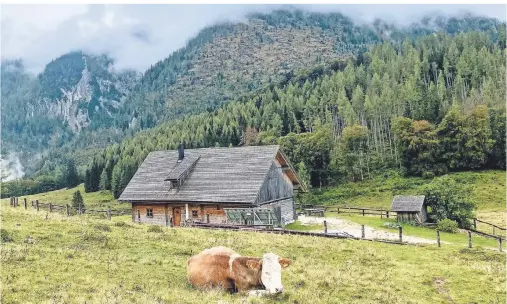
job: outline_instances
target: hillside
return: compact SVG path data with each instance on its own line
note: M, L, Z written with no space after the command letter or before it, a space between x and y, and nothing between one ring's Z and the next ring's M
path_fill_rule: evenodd
M113 61L105 55L99 56L91 55L80 52L74 52L61 56L48 64L43 72L35 77L25 72L22 61L8 61L2 63L1 81L2 91L2 153L3 157L15 156L21 159L29 174L33 173L36 161L40 159L37 154L49 148L61 147L73 139L75 134L80 132L84 129L93 129L109 126L123 104L126 97L139 77L135 71L126 71L118 72L114 70ZM105 133L101 143L111 142ZM93 141L89 141L89 146L93 147Z
M340 64L335 61L361 54L372 45L385 41L398 45L405 39L415 39L423 35L443 31L453 35L474 30L486 32L491 39L501 45L506 36L501 23L494 19L472 16L457 18L431 17L402 28L378 20L372 25L357 24L349 17L336 13L312 13L295 10L281 10L265 14L251 14L244 23L214 25L204 29L188 42L186 46L151 67L140 77L136 73L115 71L113 60L104 55L96 56L75 52L63 55L47 65L45 71L36 77L26 74L18 60L15 76L5 71L11 65L6 61L2 65L2 93L2 116L3 159L9 154L19 156L28 176L41 174L61 164L57 162L45 167L43 162L49 158L54 159L67 154L75 158L83 166L97 150L131 135L142 129L146 129L188 114L214 110L222 104L300 75L318 65Z
M245 296L212 291L201 292L191 289L186 280L186 259L203 249L220 245L228 246L245 255L260 256L267 251L292 259L293 264L281 273L285 293L272 297L247 299L253 303L277 303L281 302L300 303L450 303L501 303L505 303L505 254L477 248L467 249L460 246L403 246L362 241L329 239L223 231L214 231L184 228L178 229L162 228L162 232L149 232L147 226L129 224L129 216L114 218L112 222L78 217L67 218L53 212L46 221L43 214L3 206L1 213L2 227L12 238L12 242L3 243L1 251L2 302L27 302L150 303L179 303L212 302L245 303Z
M406 178L392 172L391 175L379 176L374 179L361 182L349 182L341 184L337 186L320 189L315 189L309 194L301 198L302 202L332 206L352 206L390 209L393 195L418 195L421 191L421 187L431 182L431 180L415 177ZM477 205L477 210L476 214L477 218L496 224L502 227L506 227L506 200L505 195L506 183L506 172L493 170L491 171L469 172L462 172L451 174L454 179L460 183L470 185L473 190L473 199Z

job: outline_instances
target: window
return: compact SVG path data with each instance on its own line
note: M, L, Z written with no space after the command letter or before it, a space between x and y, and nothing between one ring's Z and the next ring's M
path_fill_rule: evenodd
M146 209L146 216L149 217L153 217L153 209Z
M196 218L197 216L198 218L198 211L196 210L192 210L192 217Z

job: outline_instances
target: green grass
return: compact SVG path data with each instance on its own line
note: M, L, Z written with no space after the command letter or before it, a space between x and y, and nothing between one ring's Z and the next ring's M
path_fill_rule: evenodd
M451 299L457 303L505 303L506 279L505 254L478 248L469 249L452 246L405 246L340 239L330 239L299 236L260 234L247 232L204 230L185 228L174 229L163 227L161 232L149 232L149 226L129 223L129 216L114 218L113 222L83 217L66 217L53 212L47 221L43 215L32 210L26 211L21 208L7 208L1 210L2 227L12 235L13 241L1 245L2 303L216 303L220 301L231 303L272 303L448 303ZM186 281L186 259L203 249L220 245L228 246L245 255L260 256L266 252L274 252L294 261L282 274L285 290L281 295L264 298L247 298L244 294L231 295L218 291L195 291ZM29 235L32 241L24 243Z
M385 177L379 177L361 182L351 182L342 184L336 187L332 187L314 190L308 199L316 204L322 204L332 206L338 205L355 206L377 208L390 208L393 195L400 194L420 194L420 187L430 182L432 180L415 177L402 177L396 174L392 174ZM498 170L490 170L486 171L462 172L450 174L461 183L466 183L471 185L473 189L473 198L477 203L477 217L484 220L503 227L506 227L506 172Z
M306 231L323 230L324 228L324 226L320 224L306 225L301 224L299 221L296 221L292 223L285 226L285 228L289 230Z
M111 191L100 191L88 193L85 193L83 184L81 184L75 188L57 190L43 193L19 197L19 204L23 205L23 198L27 198L29 204L31 207L31 201L39 200L42 203L68 204L71 204L73 195L76 190L79 190L83 198L84 202L86 208L95 208L103 210L107 209L107 207L111 207L111 209L116 210L130 209L132 207L127 203L118 203L114 198ZM9 203L9 199L1 199L4 205Z
M388 231L394 233L398 233L398 229L385 227L384 224L390 222L395 224L396 219L389 218L389 219L371 216L351 215L341 214L337 217L356 223L361 224L380 230ZM401 224L403 233L403 235L419 237L434 240L436 240L436 230L431 228L421 227L417 227L407 224ZM468 246L468 235L465 233L456 233L456 234L441 232L440 235L442 242L448 242L461 247ZM483 237L473 233L472 238L472 243L473 247L479 246L481 247L498 248L498 241L495 239ZM336 217L336 213L327 212L325 217ZM507 248L505 242L503 244L502 242L503 248ZM442 245L446 247L450 245Z

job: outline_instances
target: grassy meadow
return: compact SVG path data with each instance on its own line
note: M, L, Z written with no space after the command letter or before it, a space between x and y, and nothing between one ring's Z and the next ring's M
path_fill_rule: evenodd
M274 235L245 232L208 230L185 228L174 229L161 227L161 232L150 232L150 226L131 223L128 216L114 217L112 221L76 216L68 218L58 213L52 213L45 220L45 214L20 208L11 208L2 202L1 219L2 227L13 239L1 245L2 303L392 303L506 303L506 276L505 253L477 248L470 249L452 245L439 248L434 245L420 246L404 246L364 241L318 238L302 236ZM293 259L293 264L282 273L285 290L282 295L260 298L248 298L243 294L232 295L219 291L196 291L186 281L186 259L203 249L219 245L229 246L244 255L259 256L268 251Z
M349 206L355 206L377 208L390 208L393 195L401 194L412 195L420 194L420 187L430 182L432 180L415 177L401 177L394 174L391 176L379 177L361 182L354 182L345 183L335 187L331 187L320 189L315 189L312 194L310 200L316 204L322 204L332 206L338 205ZM457 181L471 185L473 190L473 199L477 204L476 217L481 219L506 228L506 172L499 170L489 170L487 171L462 172L449 174L457 180Z
M71 204L73 195L76 190L79 190L83 198L86 209L87 208L106 210L109 206L113 210L122 210L131 208L130 204L126 203L119 203L115 200L111 191L107 190L97 191L98 192L85 193L84 188L84 184L81 184L74 188L63 189L36 194L23 196L19 197L19 204L22 205L23 198L26 197L29 203L38 199L42 203L68 204ZM8 204L9 198L1 199Z

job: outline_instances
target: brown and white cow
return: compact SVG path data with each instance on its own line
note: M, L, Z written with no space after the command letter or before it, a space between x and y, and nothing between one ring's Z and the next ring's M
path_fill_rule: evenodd
M255 289L264 289L263 292L257 292L257 294L266 293L279 293L283 291L283 286L281 280L281 270L291 264L290 260L286 258L281 258L273 253L267 253L261 258L241 256L233 250L226 247L221 246L207 249L190 258L187 263L187 274L189 282L194 287L202 289L213 288L223 288L232 292L237 291L245 291Z

